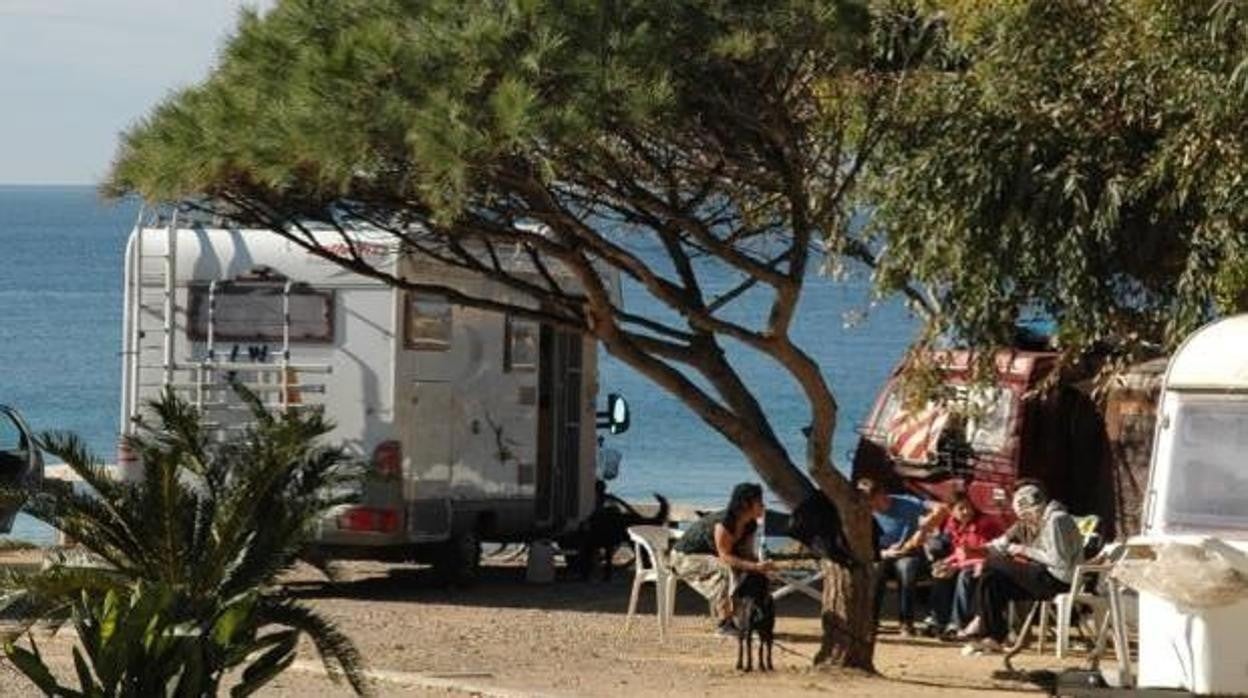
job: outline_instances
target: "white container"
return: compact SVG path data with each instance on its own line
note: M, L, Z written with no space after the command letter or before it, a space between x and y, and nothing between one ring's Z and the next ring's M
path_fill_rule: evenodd
M1167 600L1146 592L1139 592L1140 629L1139 634L1138 687L1183 689L1199 695L1233 695L1248 694L1248 600L1231 606L1186 613Z
M549 541L537 540L530 543L529 548L526 571L526 582L534 584L548 584L554 582L556 574L555 555L555 548Z

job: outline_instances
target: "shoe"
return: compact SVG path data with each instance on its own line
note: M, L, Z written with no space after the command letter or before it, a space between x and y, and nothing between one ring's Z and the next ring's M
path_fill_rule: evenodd
M938 635L938 639L943 642L956 642L960 640L956 626L951 625L942 630Z
M968 623L961 631L958 631L956 637L961 640L972 640L978 637L981 632L981 621L977 615L973 620Z
M984 638L979 640L978 645L983 654L995 654L1003 652L1003 645L998 641L991 638Z
M740 632L732 619L726 619L718 624L715 630L716 635L724 637L737 637Z
M915 629L912 623L902 623L900 626L899 635L903 638L912 638L916 635Z
M961 650L962 656L981 656L991 654L997 654L1003 651L1001 643L991 638L983 638L979 640L965 644Z

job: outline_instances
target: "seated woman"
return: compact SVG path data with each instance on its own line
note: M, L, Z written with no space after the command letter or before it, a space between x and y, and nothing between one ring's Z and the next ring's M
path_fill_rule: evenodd
M982 564L987 554L987 544L1002 535L1004 527L995 517L984 515L976 509L967 494L960 492L953 496L941 533L948 542L949 556L932 563L932 576L936 580L931 595L933 629L942 637L951 638L972 620L974 614L971 606Z
M1058 501L1052 500L1036 485L1029 484L1018 488L1014 494L1012 505L1019 522L1009 533L991 542L974 601L976 616L964 631L964 636L981 638L964 649L965 653L999 651L1008 633L1006 614L1008 602L1015 600L1048 600L1070 587L1075 567L1083 561L1084 540L1075 520ZM1022 537L1011 537L1015 531L1025 532Z
M674 545L671 562L674 573L709 600L712 615L717 619L719 633L736 635L732 617L731 585L732 571L768 573L774 569L771 563L757 561L755 538L758 519L764 515L763 492L761 486L753 483L742 483L734 487L726 510L707 515L694 523Z

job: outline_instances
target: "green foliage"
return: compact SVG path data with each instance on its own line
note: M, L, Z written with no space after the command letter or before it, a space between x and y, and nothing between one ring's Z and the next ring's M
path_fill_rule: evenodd
M61 683L49 668L31 635L28 649L11 639L4 648L12 664L45 694L70 698L147 698L153 696L196 698L217 693L221 671L242 667L242 676L231 690L231 696L250 696L293 662L299 631L288 627L258 632L262 624L259 593L253 592L224 601L212 616L188 619L180 592L168 585L139 582L130 587L101 594L84 593L72 604L71 623L80 643L73 650L76 687Z
M415 3L398 0L285 0L264 16L246 14L212 78L167 101L126 134L108 185L113 192L139 192L154 202L242 193L288 205L301 198L307 208L340 200L386 200L394 209L412 208L450 221L470 203L480 205L499 194L498 169L517 157L529 158L552 178L576 180L574 157L592 157L587 148L630 133L673 136L691 129L757 127L769 115L749 113L751 92L805 58L832 75L833 68L858 65L865 59L860 30L867 18L863 6L847 0L711 0L674 3L627 0L605 3L594 0L437 0ZM732 133L745 140L761 134Z
M1107 2L1052 0L973 3L954 1L917 3L926 10L943 12L943 52L962 57L961 65L933 64L910 78L902 102L907 106L859 197L874 208L873 233L889 252L877 278L886 291L917 279L937 290L943 314L932 334L950 333L978 346L1007 344L1019 314L1039 312L1055 319L1062 348L1076 354L1095 347L1128 356L1172 349L1185 335L1217 314L1248 310L1248 276L1243 272L1248 246L1248 202L1242 173L1246 170L1243 78L1247 44L1242 3L1216 1L1118 0Z
M277 584L279 575L294 565L317 520L335 506L352 500L361 472L338 451L316 445L330 427L317 412L273 415L244 391L253 409L253 426L225 439L212 438L195 409L170 394L151 404L154 423L142 423L128 444L141 458L144 476L137 483L112 479L76 436L60 433L43 434L41 447L60 458L86 483L87 491L48 486L27 503L28 513L67 534L93 557L87 565L64 558L41 573L9 574L0 582L5 610L28 625L41 620L58 624L72 619L85 654L75 653L83 695L211 695L228 670L244 665L243 686L259 686L291 662L296 638L305 632L315 643L332 678L344 673L355 691L366 692L361 657L352 643L331 623L292 599ZM10 642L7 652L37 684L44 680L36 655Z

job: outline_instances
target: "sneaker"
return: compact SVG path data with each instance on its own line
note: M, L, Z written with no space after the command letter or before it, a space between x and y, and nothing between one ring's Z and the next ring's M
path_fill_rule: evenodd
M715 635L726 637L737 637L739 633L738 629L733 619L729 618L722 621L718 624L715 630Z
M913 638L916 634L915 629L913 624L907 622L900 625L899 635L903 638Z
M990 638L984 638L965 644L961 650L962 656L981 656L991 654L997 654L1003 651L1001 643Z
M996 654L1003 651L1003 645L998 641L987 637L978 641L978 645L982 653L987 654Z
M968 623L965 627L957 633L957 638L963 640L972 640L980 635L982 623L977 615L973 620Z

